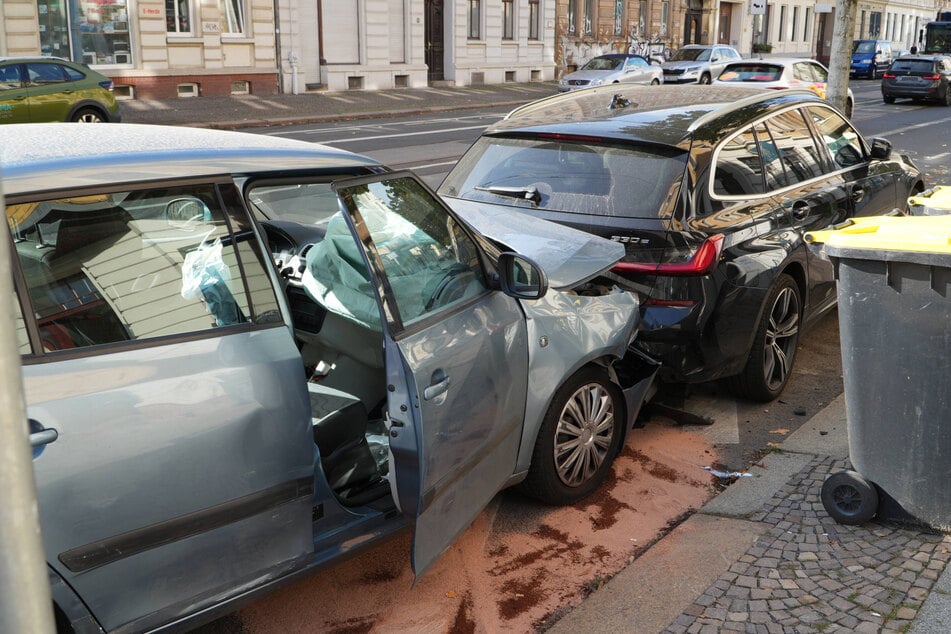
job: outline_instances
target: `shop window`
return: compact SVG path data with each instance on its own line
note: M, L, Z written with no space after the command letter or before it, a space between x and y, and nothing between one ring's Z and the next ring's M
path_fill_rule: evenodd
M73 39L74 47L72 59L90 64L109 65L132 64L128 5L127 0L69 0L70 16L73 32L78 31L81 37Z

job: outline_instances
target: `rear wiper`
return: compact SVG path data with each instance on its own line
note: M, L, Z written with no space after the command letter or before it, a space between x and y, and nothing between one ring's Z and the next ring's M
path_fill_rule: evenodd
M531 201L536 207L540 202L541 196L537 188L533 186L525 187L508 187L492 186L486 187L476 186L474 189L478 191L485 191L495 195L500 196L522 199Z

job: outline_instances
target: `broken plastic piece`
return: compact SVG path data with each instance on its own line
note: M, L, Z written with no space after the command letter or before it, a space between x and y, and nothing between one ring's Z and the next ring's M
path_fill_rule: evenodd
M748 477L752 477L752 474L747 472L732 472L722 471L709 466L703 466L702 468L718 478L731 478Z

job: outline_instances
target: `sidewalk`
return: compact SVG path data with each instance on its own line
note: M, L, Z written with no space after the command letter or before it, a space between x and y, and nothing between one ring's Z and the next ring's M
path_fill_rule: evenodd
M496 107L510 108L557 93L555 82L535 82L491 85L477 87L397 89L377 91L317 92L265 96L245 95L222 97L197 97L166 100L132 100L119 102L123 123L167 124L232 129L247 127L317 123L366 118L402 116L477 108Z
M951 631L951 537L897 524L874 521L858 528L836 524L825 512L818 495L827 474L849 467L844 396L840 396L750 470L754 477L739 479L564 617L549 631L556 634L597 631L686 633L745 632L913 632L921 634Z

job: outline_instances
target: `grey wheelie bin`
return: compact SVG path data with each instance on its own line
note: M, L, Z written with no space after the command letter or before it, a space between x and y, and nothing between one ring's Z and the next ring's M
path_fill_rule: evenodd
M835 265L850 459L855 471L843 471L830 475L822 486L821 499L828 513L841 524L859 524L878 516L925 524L941 531L951 530L951 320L951 216L865 217L837 230L808 234L807 241L820 244Z

